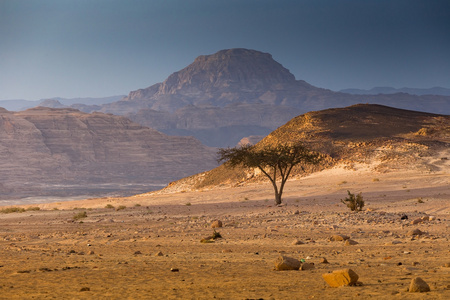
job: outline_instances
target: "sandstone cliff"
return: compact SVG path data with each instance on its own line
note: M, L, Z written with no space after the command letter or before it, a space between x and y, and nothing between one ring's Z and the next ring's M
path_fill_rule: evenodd
M101 191L104 185L108 185L108 190L115 191L123 189L125 185L141 185L144 190L154 185L162 185L174 180L212 168L217 165L214 149L206 147L193 137L176 137L168 136L157 131L137 124L123 117L100 113L87 114L73 109L55 109L39 107L15 113L0 109L0 190L0 198L31 195L50 195L55 193L66 194L80 194L84 195Z

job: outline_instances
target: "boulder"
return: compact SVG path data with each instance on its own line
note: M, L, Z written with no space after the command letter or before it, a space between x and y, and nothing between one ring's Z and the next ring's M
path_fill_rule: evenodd
M331 273L328 273L322 274L323 279L326 281L329 286L333 287L348 286L355 286L359 277L353 270L349 269L342 269L340 270L336 270Z
M280 255L276 262L275 263L275 270L281 271L282 270L299 270L301 265L300 261L294 258L289 257L281 255Z
M423 279L419 277L416 277L412 279L409 289L409 292L428 292L430 291L430 287L429 286Z

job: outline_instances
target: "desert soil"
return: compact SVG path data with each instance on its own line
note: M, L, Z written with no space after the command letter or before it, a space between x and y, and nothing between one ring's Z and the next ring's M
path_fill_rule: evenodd
M375 173L367 169L351 170L336 168L303 178L289 181L286 187L283 206L274 206L272 186L268 183L193 192L153 193L124 198L107 198L43 204L38 204L40 211L0 214L0 299L278 299L450 299L450 180L448 172L401 171L384 173ZM360 285L331 288L322 278L321 274L345 268L353 269L359 276ZM274 271L275 263L280 254L314 263L314 269L297 271ZM362 212L353 213L339 200L347 196L347 190L356 193L362 192L366 205ZM425 280L432 290L426 293L407 293L411 280L418 276ZM204 244L200 241L214 233L211 225L214 220L222 220L223 227L214 229L223 237ZM349 236L357 245L347 245L342 241L330 241L330 237L337 234ZM88 217L74 220L74 216L84 212ZM416 224L411 223L425 216L432 217ZM413 229L418 229L424 234L410 235ZM321 263L325 257L329 264ZM105 208L109 204L115 208Z

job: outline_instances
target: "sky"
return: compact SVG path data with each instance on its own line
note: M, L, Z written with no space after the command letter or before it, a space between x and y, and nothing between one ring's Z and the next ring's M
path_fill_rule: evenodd
M298 79L319 87L335 90L350 88L368 89L378 86L429 88L437 86L450 88L450 0L442 0L243 0L0 0L0 100L15 99L35 100L56 97L70 98L120 95L164 81L168 76L192 63L197 56L211 54L223 49L246 48L269 53Z

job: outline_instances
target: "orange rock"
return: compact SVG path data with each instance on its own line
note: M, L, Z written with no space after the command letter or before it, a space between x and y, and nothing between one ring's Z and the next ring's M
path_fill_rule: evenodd
M326 281L329 286L334 287L347 286L351 286L356 285L357 281L359 277L353 270L349 269L344 269L340 270L336 270L331 273L328 273L322 274L323 279Z

